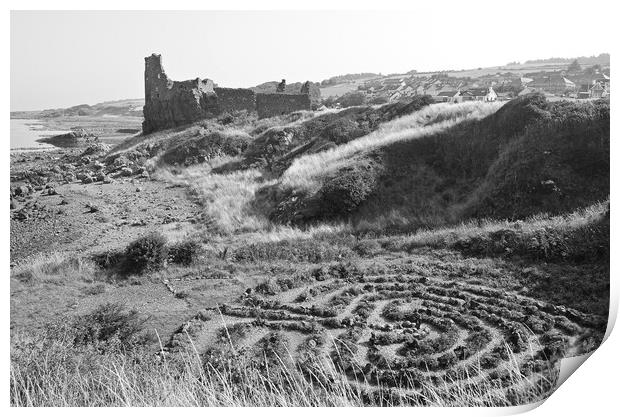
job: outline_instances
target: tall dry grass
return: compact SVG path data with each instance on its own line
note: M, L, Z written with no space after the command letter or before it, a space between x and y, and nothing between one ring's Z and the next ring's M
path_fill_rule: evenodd
M338 109L326 108L319 111L312 111L306 110L263 119L259 119L245 128L247 132L254 135L259 134L273 127L277 127L281 128L292 127L299 125L314 118L329 114L338 113L344 109Z
M427 246L436 248L452 246L455 242L462 241L477 236L490 234L502 230L512 230L524 235L529 235L535 232L547 230L558 233L572 231L593 224L604 216L609 211L609 199L564 215L550 216L544 213L538 214L524 220L510 221L512 220L478 219L470 220L454 226L420 230L412 234L396 236L389 238L392 247L410 248Z
M217 174L212 172L213 168L231 159L223 159L210 163L174 170L165 167L156 173L156 178L172 183L189 187L196 199L202 206L204 215L203 224L210 230L217 233L228 234L239 232L249 232L267 229L269 223L267 217L253 206L254 197L257 190L262 187L271 183L263 180L262 173L256 169L242 170L224 174Z
M312 238L318 235L339 233L348 230L348 226L342 223L326 224L317 225L303 230L291 226L275 224L269 221L267 214L256 205L255 194L260 188L275 184L276 180L272 179L268 180L264 179L261 172L256 169L242 170L224 174L213 173L214 168L239 160L238 158L225 157L215 159L204 164L183 168L175 168L165 167L158 170L155 174L155 178L171 183L185 186L189 188L196 199L202 206L204 214L204 225L210 231L225 235L244 233L245 241L260 242L276 242L288 239L301 239Z
M99 271L96 266L90 259L78 256L60 252L54 252L52 253L40 253L22 260L15 265L11 271L11 276L23 282L31 284L42 283L57 283L61 284L78 280L90 282L94 280Z
M501 107L502 103L465 102L456 104L443 103L431 105L411 114L383 124L376 130L367 135L332 149L320 153L302 156L294 161L281 177L282 188L300 191L315 192L321 187L320 179L334 173L342 167L351 165L355 160L376 149L396 142L416 139L442 131L464 121L480 119L493 113Z
M361 372L354 382L344 377L330 358L321 358L304 367L291 365L291 357L276 357L269 367L259 366L240 357L234 357L224 366L206 364L193 348L171 355L149 353L145 351L109 352L88 348L77 349L61 339L55 340L31 340L23 337L14 342L16 348L12 349L10 372L10 405L21 407L44 406L197 406L253 407L282 406L290 407L341 406L505 406L535 402L549 396L553 381L542 375L525 376L519 369L519 361L514 354L501 367L508 371L507 380L517 389L512 392L501 388L482 371L483 376L457 380L446 379L444 384L426 385L414 390L395 389L385 386L370 387ZM550 366L551 376L556 372Z

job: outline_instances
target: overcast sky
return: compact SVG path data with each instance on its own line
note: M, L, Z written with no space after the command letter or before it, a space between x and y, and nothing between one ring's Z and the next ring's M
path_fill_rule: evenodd
M61 107L119 99L143 97L144 57L154 52L162 54L164 68L171 79L210 78L221 86L248 87L267 81L285 78L290 82L309 80L318 81L339 74L362 72L390 73L417 70L461 69L500 65L513 61L561 56L568 57L609 52L611 47L610 14L596 12L596 19L582 19L592 14L556 3L546 6L541 1L532 12L522 3L514 3L504 11L462 9L449 14L441 6L443 2L434 2L415 11L351 12L320 11L262 12L225 12L203 11L190 12L64 11L20 11L11 13L11 110L30 110Z

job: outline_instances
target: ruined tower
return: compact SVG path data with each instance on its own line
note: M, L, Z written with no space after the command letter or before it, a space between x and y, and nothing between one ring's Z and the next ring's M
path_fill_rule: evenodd
M286 89L286 80L284 79L283 78L279 84L278 84L276 88L276 92L280 93L284 93Z
M157 54L152 54L151 56L145 57L145 101L149 101L152 95L158 96L160 91L169 88L169 81L163 69L161 61L161 55Z
M320 106L321 102L321 94L319 86L317 83L313 83L307 80L302 86L300 92L302 94L307 94L310 98L312 109L316 109Z
M153 54L145 58L145 104L143 110L144 117L143 128L143 133L147 134L159 130L178 126L194 122L214 115L219 112L213 81L209 79L196 79L184 81L173 81L168 78L163 68L160 54Z
M310 81L306 81L302 86L300 92L302 94L310 94L310 88L311 84Z

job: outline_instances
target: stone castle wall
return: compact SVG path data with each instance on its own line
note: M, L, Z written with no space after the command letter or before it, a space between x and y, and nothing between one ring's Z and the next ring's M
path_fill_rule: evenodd
M220 112L246 111L251 112L256 110L256 98L253 90L241 88L223 88L217 87L214 89L218 99L218 105Z
M266 118L280 115L302 110L311 110L311 100L309 94L293 94L271 93L260 93L256 95L256 107L259 118Z
M185 81L174 81L168 78L162 66L161 55L153 54L145 59L145 96L143 133L147 134L156 131L192 123L203 119L215 117L224 112L242 111L257 112L260 118L270 117L300 110L311 110L312 100L316 99L317 91L310 88L308 83L300 94L280 93L255 93L252 89L214 87L213 80L197 78ZM318 92L320 101L320 89Z

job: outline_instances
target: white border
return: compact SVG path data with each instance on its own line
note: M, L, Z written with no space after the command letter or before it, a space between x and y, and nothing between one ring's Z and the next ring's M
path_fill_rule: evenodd
M317 0L301 3L279 0L255 2L246 0L212 1L208 2L195 0L168 2L154 0L147 3L130 0L109 0L105 2L57 1L53 5L45 1L8 1L3 18L3 56L10 57L10 10L140 10L147 6L153 10L274 10L278 9L351 10L403 9L433 10L439 18L444 13L459 13L466 17L494 16L501 23L513 23L514 36L518 36L518 30L541 30L541 41L551 40L561 42L561 34L544 34L544 20L554 16L540 16L537 12L544 2L526 1L501 3L487 0L471 1L460 1L423 2L384 0L380 2L362 1ZM620 342L616 330L580 369L541 406L532 411L532 415L610 415L618 410L618 396L616 380L619 372L618 357ZM410 416L412 412L423 415L440 415L477 416L513 414L533 407L507 409L383 409L379 410L367 408L352 411L363 416L374 416L377 412ZM585 19L597 19L603 25L614 25L610 18L619 16L614 2L588 1L557 1L551 3L558 8L574 8L577 17ZM3 210L3 234L1 262L5 277L2 283L6 301L0 325L3 329L9 329L9 210L6 200ZM331 414L348 412L353 410L327 409L322 410L308 409L258 409L250 410L228 409L207 409L207 413L234 415L238 413L250 413L258 415L288 415L292 412L301 416L314 416L317 412ZM10 95L6 93L2 104L5 116L2 122L5 144L1 154L5 173L2 179L6 196L9 186L9 130ZM9 380L9 340L7 331L0 355L4 361L4 377L1 381L0 391L4 399L3 405L8 408ZM618 301L618 267L612 263L612 293L611 322L616 320ZM614 197L618 192L618 170L614 168L615 162L619 161L617 146L612 139L611 189ZM124 414L135 412L127 409L89 409L90 414L106 416L111 412ZM44 409L45 414L79 415L84 411L79 409ZM9 61L5 59L5 64L2 69L6 87L5 92L10 90ZM6 410L13 414L31 414L40 411L36 409L10 409ZM206 411L202 409L183 409L183 413L202 414ZM150 409L146 412L158 415L170 412L164 409ZM612 137L616 133L617 117L612 113ZM616 254L616 236L612 233L612 254ZM608 52L615 58L617 51L617 42ZM586 33L595 42L600 42L596 33ZM617 230L616 216L612 214L612 230ZM612 79L616 79L617 72L612 65ZM613 26L614 38L618 39L618 29ZM578 27L567 26L567 30L578 30ZM617 101L614 97L611 106L615 109Z

